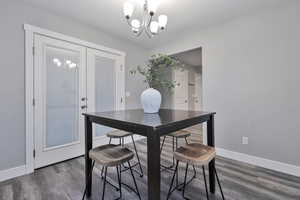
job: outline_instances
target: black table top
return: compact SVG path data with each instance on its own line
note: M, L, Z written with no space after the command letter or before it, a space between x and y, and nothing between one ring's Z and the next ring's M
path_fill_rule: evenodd
M155 114L150 114L144 113L142 109L135 109L137 110L132 110L112 111L106 112L84 113L83 115L102 120L106 120L123 123L126 123L134 125L157 129L167 126L174 125L177 123L193 120L197 120L208 117L217 113L214 112L196 111L172 110L174 109L160 109L159 113Z

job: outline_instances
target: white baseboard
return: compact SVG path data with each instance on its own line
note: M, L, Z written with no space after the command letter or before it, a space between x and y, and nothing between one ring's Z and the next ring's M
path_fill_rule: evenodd
M21 176L26 174L26 167L27 166L23 165L21 166L20 166L4 170L0 171L0 182L11 179L16 177Z
M250 164L268 169L269 169L280 172L295 176L300 177L300 167L298 166L293 165L280 162L271 160L242 153L235 152L220 148L216 148L217 154L217 155L239 161L244 162Z

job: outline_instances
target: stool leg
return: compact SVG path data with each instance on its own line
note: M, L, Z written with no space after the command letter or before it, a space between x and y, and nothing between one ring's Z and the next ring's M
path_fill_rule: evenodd
M187 162L185 172L184 183L182 191L182 195L184 199L188 199L186 198L185 197L185 190L186 184L187 174L188 168L189 166Z
M178 188L178 171L177 169L176 176L176 188ZM175 147L177 151L178 145L178 138L175 138ZM174 150L173 152L175 152Z
M225 200L225 199L222 188L220 182L217 172L215 166L214 169L216 176L219 187L221 192L222 198L224 200Z
M187 137L185 137L186 144L189 144L187 140Z
M104 167L102 167L101 170L101 177L103 180L103 175ZM109 143L110 145L112 141L112 138L110 136Z
M196 175L196 170L194 164L193 166L194 176L193 176L195 179ZM189 144L187 140L187 137L185 137L186 144L188 145Z
M139 200L141 200L141 198L138 188L135 177L134 176L130 162L129 161L127 162L132 176L134 182L135 188L136 186L136 191L139 198Z
M204 166L202 166L203 173L205 185L206 192L207 200L209 200L209 196L208 192L207 185L206 177L205 170Z
M175 139L176 138L172 137L172 145L173 155L175 151L175 145L174 142L175 144ZM174 155L173 156L173 167L175 163Z
M137 157L138 162L141 174L140 177L143 177L143 172L140 160L137 150L136 145L132 134L131 136L132 140L135 152L135 153Z
M160 154L162 152L164 144L166 137L165 135L163 138L162 144L160 150Z
M118 180L119 188L120 197L117 199L121 199L122 198L122 194L121 181L119 170L119 166L116 167L117 171L117 176Z
M124 145L124 138L119 138L119 145L123 147ZM124 164L121 165L125 168L126 168L124 165Z
M102 167L101 172L101 179L105 178L103 177L104 167Z
M162 167L166 170L170 170L174 168L175 167L175 163L174 156L172 156L172 164L170 166L166 166L162 164L161 163L161 167ZM168 137L164 136L163 139L163 140L160 150L160 154L162 153L165 141L165 139ZM172 135L172 137L173 145L172 143L173 154L175 150L174 148L175 146L174 142L174 138Z
M173 185L176 173L177 173L179 161L176 161L175 171L174 171L171 182L167 196L167 200L168 200L172 192L171 193Z
M107 171L107 167L105 167L104 170L104 177L103 188L102 192L103 190L102 195L102 200L104 200L105 192L106 183Z

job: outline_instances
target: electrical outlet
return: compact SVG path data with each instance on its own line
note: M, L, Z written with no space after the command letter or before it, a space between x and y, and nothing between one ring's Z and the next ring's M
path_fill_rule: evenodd
M243 136L242 139L242 143L243 145L247 145L248 143L248 137Z

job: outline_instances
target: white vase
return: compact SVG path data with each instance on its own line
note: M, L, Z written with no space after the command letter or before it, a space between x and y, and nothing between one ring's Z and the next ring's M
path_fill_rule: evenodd
M144 90L141 95L141 101L144 111L144 113L158 113L160 108L162 98L160 93L158 90L151 88L147 88L149 89Z

